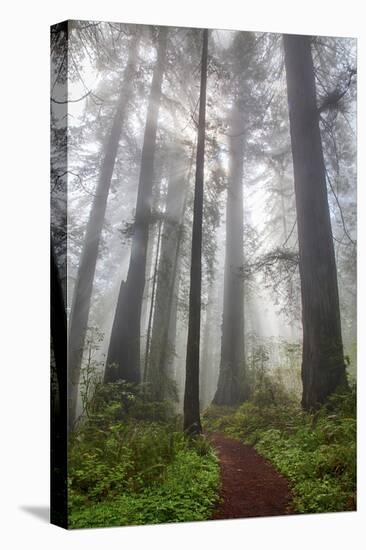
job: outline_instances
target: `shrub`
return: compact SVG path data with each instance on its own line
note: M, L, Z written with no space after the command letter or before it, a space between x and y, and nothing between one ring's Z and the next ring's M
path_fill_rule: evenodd
M212 453L203 459L195 451L184 448L178 452L173 462L167 466L165 482L144 488L137 492L124 492L114 499L106 499L101 502L82 506L75 506L71 510L70 523L72 528L151 524L184 521L194 521L208 519L211 514L212 508L216 500L219 477L217 461Z
M69 499L70 527L75 528L83 527L182 521L205 519L210 516L213 504L217 497L219 481L219 469L217 460L208 441L203 436L189 441L179 429L180 420L166 403L150 401L147 395L122 382L112 384L95 386L87 417L81 422L70 440L69 453Z

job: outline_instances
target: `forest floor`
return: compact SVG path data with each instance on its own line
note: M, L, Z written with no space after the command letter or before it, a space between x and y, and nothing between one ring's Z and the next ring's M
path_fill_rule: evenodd
M214 511L212 519L222 519L285 515L292 512L291 505L292 497L287 480L266 460L258 454L254 448L218 433L214 433L208 436L219 456L221 475L221 488L219 498L219 502Z

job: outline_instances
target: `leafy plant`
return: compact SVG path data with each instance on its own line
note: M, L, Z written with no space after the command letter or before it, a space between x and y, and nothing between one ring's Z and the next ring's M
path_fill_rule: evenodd
M150 401L142 390L120 381L112 384L95 384L93 394L90 399L88 416L84 418L70 440L69 455L69 501L70 523L71 528L200 520L210 517L212 508L217 496L219 481L218 461L209 443L203 436L192 440L187 440L181 430L180 419L174 415L168 404Z

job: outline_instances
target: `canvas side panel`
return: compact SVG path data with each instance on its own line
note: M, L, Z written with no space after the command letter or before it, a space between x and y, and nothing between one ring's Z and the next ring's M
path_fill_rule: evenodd
M67 511L67 324L66 310L67 282L67 148L68 142L67 111L68 41L68 21L51 26L51 75L50 79L51 91L50 113L51 127L51 231L51 523L66 528L68 524Z

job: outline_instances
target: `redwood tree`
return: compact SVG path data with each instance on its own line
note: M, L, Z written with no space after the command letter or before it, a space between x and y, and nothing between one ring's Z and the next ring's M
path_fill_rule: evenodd
M310 36L283 35L291 138L294 174L299 247L302 306L303 341L302 374L303 388L302 405L307 410L316 408L321 404L341 385L346 385L346 377L342 339L336 265L328 200L325 169L319 123L319 116L316 99L316 89Z
M230 159L227 194L226 213L226 234L224 284L223 319L222 330L221 355L219 377L217 390L213 401L220 405L233 405L239 403L240 393L239 378L240 370L243 366L244 356L244 291L241 270L244 264L243 241L243 163L245 136L243 128L245 124L243 113L240 107L240 103L237 98L232 109L230 124L229 153Z
M202 231L203 209L204 172L206 101L208 50L208 30L204 28L202 52L198 131L194 201L192 239L190 281L189 312L186 364L186 375L184 399L184 430L190 435L200 434L202 430L200 418L199 391L200 330L201 308L201 282L202 260Z
M130 46L127 64L124 71L118 103L110 131L105 140L99 177L87 225L73 296L69 325L68 378L69 424L69 430L73 429L75 419L82 358L88 321L95 272L99 246L105 215L110 186L122 130L131 96L137 60L138 48L138 35L134 35Z
M161 27L159 31L157 59L154 69L148 104L148 109L143 143L134 228L132 240L130 261L126 281L122 281L115 314L110 341L104 378L105 382L112 382L121 379L135 384L140 381L140 335L141 313L145 281L146 263L153 188L154 160L156 145L157 127L167 49L167 28Z

